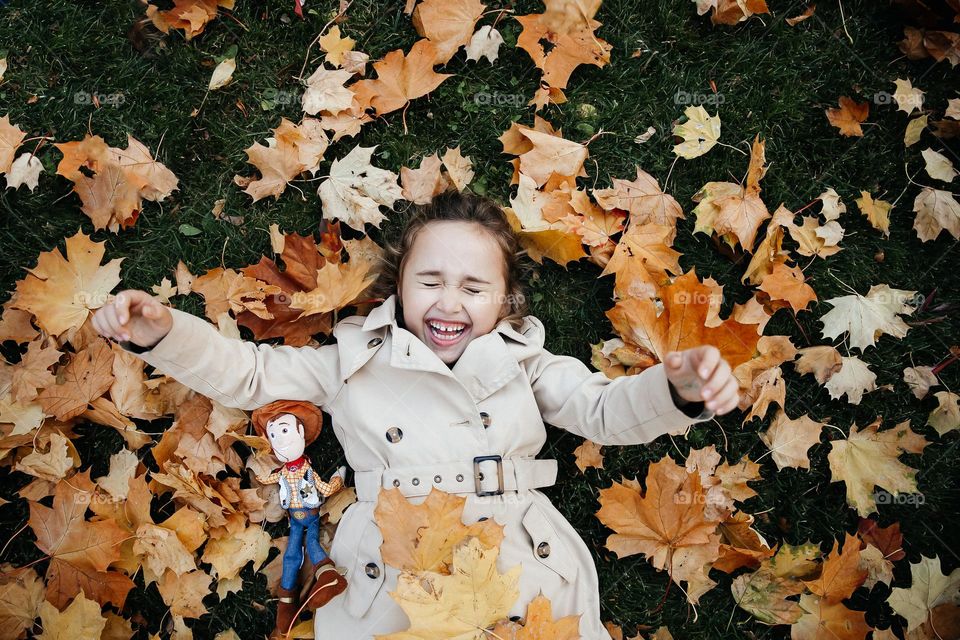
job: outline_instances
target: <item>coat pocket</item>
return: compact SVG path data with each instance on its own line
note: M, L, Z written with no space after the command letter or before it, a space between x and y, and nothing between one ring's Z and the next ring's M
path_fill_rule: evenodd
M542 565L550 569L562 577L566 582L574 582L578 571L578 562L542 507L533 502L522 519L522 525L530 537L531 551L534 558Z
M352 546L352 554L349 550L344 566L349 567L348 579L348 588L345 594L344 606L347 613L357 618L364 617L383 586L386 572L381 556L380 547L383 541L379 528L371 516L363 518L360 528L345 541L346 545Z

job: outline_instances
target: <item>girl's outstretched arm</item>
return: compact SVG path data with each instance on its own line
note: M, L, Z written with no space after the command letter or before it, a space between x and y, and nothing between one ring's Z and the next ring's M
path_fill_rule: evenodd
M334 398L342 383L339 377L339 354L337 345L328 345L317 348L259 344L223 336L214 326L202 319L171 307L172 325L168 333L151 348L144 350L127 343L121 344L149 364L195 391L228 407L252 410L278 399L301 400L324 406Z
M538 406L545 422L572 432L600 444L611 445L639 444L649 442L664 434L682 430L692 424L713 418L715 412L705 407L704 402L686 402L672 390L663 364L657 364L636 375L611 379L601 372L593 372L578 358L554 354L542 348L540 353L528 362L527 371ZM542 340L542 322L529 316L539 327Z

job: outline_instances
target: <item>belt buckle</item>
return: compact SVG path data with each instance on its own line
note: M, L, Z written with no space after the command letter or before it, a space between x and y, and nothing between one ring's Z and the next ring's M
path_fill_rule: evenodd
M301 520L305 519L307 514L300 510L297 510L293 512L294 519Z
M504 492L504 485L502 455L489 455L487 456L478 456L473 459L475 484L475 492L478 497L497 495L502 495ZM481 491L481 478L480 463L486 461L495 460L497 464L498 487L496 490L486 491Z

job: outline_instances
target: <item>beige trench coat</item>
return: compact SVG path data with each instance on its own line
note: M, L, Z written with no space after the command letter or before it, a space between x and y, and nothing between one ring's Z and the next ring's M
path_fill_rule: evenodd
M359 640L408 628L407 616L387 593L396 588L397 570L382 563L379 548L383 539L373 516L378 488L398 487L415 503L421 502L433 486L468 497L463 519L468 524L487 516L506 526L497 567L503 572L521 563L520 597L509 615L524 616L527 604L541 591L551 600L555 617L581 613L580 634L586 640L610 640L600 621L598 574L588 548L573 527L537 488L554 484L556 461L534 459L545 443L547 423L605 445L639 444L713 416L700 402L679 410L672 400L662 363L636 375L612 380L573 357L552 354L544 348L544 326L537 318L527 315L518 331L504 320L490 333L473 339L452 369L412 333L397 326L394 295L366 315L342 319L333 330L338 342L317 348L263 345L224 337L204 320L174 309L172 331L152 349L138 355L148 364L223 405L250 410L278 399L303 400L319 405L332 416L335 433L355 474L359 501L345 511L329 553L334 561L347 569L348 589L316 613L316 639ZM503 494L478 495L503 489Z

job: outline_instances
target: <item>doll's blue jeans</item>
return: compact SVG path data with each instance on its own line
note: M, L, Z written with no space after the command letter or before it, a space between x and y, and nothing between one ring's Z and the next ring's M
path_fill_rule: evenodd
M320 529L320 515L312 514L306 509L290 508L289 513L290 531L286 549L283 558L282 566L281 587L288 590L296 586L298 574L304 558L303 546L305 542L308 555L310 560L314 565L324 560L327 556L319 541Z

